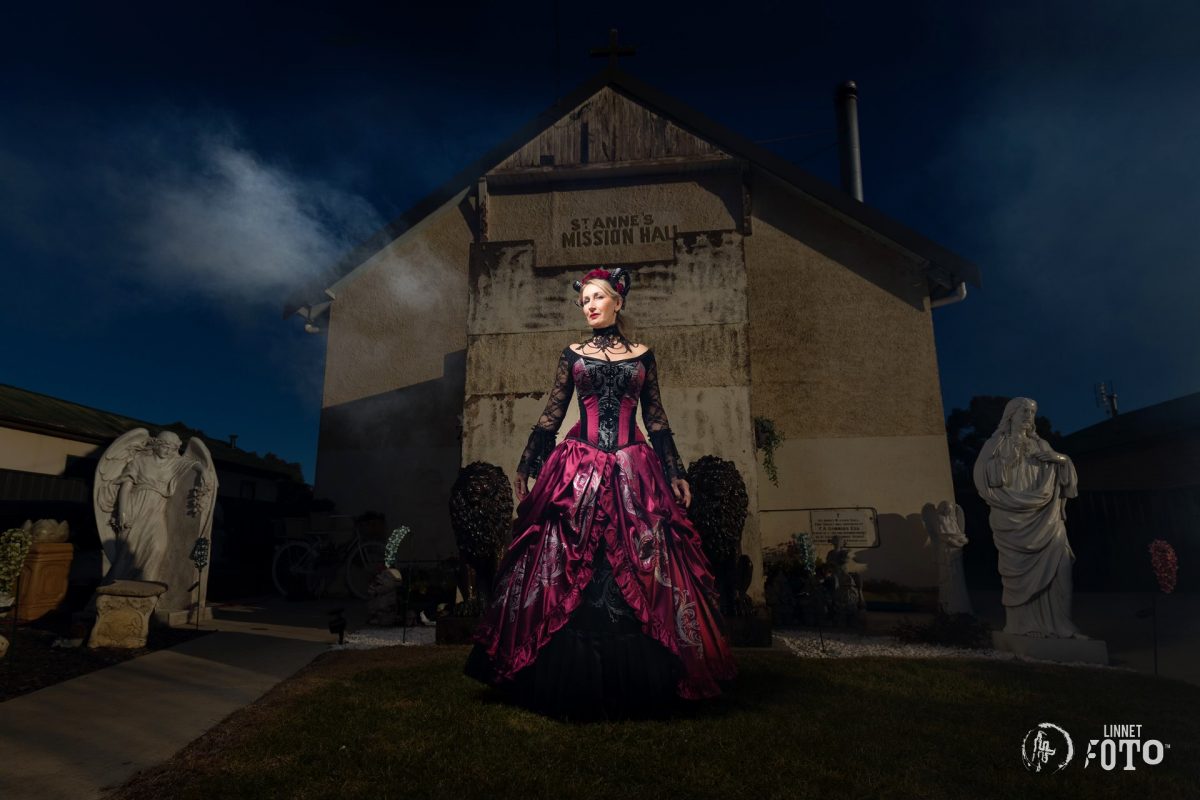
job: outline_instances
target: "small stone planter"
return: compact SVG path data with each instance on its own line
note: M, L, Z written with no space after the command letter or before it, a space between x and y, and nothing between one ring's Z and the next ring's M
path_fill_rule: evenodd
M98 616L88 641L88 648L109 647L136 649L146 646L149 628L149 620L159 598L168 588L163 584L154 582L123 580L100 586L96 591L96 607Z
M22 622L33 621L56 609L65 597L68 587L68 580L74 549L71 543L42 543L32 544L22 568L18 609L18 620Z

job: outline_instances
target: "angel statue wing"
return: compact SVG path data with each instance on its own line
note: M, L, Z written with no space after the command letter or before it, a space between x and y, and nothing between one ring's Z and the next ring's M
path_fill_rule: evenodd
M207 570L200 581L193 558L197 541L204 540L206 550L211 542L211 531L218 484L215 467L209 450L199 437L191 437L171 468L165 507L166 545L155 579L166 584L167 588L155 609L170 612L184 611L196 604L203 605L206 594Z
M188 500L187 515L197 517L197 536L211 538L211 526L218 486L218 479L210 451L201 439L194 437L188 441L183 457L196 469L197 477L190 485L186 483L183 488L188 490Z
M118 526L114 517L119 487L118 480L136 454L142 452L151 438L146 428L135 428L117 438L105 451L98 462L94 480L93 497L96 526L106 559L105 570L114 561Z

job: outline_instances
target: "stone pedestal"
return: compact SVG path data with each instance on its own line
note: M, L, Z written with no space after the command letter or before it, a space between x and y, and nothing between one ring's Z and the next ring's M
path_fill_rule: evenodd
M480 617L443 617L438 619L436 623L435 640L436 644L472 644L471 636L480 623Z
M18 609L18 620L22 622L34 621L57 608L66 595L70 568L73 557L73 545L69 543L42 543L33 543L22 568Z
M992 632L993 646L996 650L1010 652L1023 657L1066 663L1090 663L1108 665L1107 647L1103 640L1091 639L1039 637Z
M153 613L154 622L170 627L183 627L212 621L213 617L212 608L206 605L197 610L196 608L173 611L156 608Z
M164 584L144 581L122 580L99 587L96 591L96 601L97 619L88 641L89 648L108 647L135 649L146 646L150 618L159 598L167 589Z

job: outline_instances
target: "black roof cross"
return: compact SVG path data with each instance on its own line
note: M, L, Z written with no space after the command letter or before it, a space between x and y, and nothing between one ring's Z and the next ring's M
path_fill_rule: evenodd
M618 30L614 28L609 31L609 43L607 48L592 48L590 52L592 57L609 57L609 67L615 69L618 65L618 58L622 56L632 56L636 54L635 48L630 46L622 47L618 46Z

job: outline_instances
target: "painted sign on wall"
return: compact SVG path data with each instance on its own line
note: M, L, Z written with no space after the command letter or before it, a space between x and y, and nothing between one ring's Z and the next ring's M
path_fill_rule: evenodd
M660 180L637 184L593 185L582 187L507 187L488 196L488 235L491 242L532 241L535 249L535 267L640 264L675 261L677 236L690 232L734 230L739 226L733 212L740 213L741 187L730 175L701 175L692 180Z
M567 229L559 232L560 249L645 244L672 241L679 230L676 224L657 224L655 214L649 213L634 213L599 216L589 216L573 218L567 221Z

